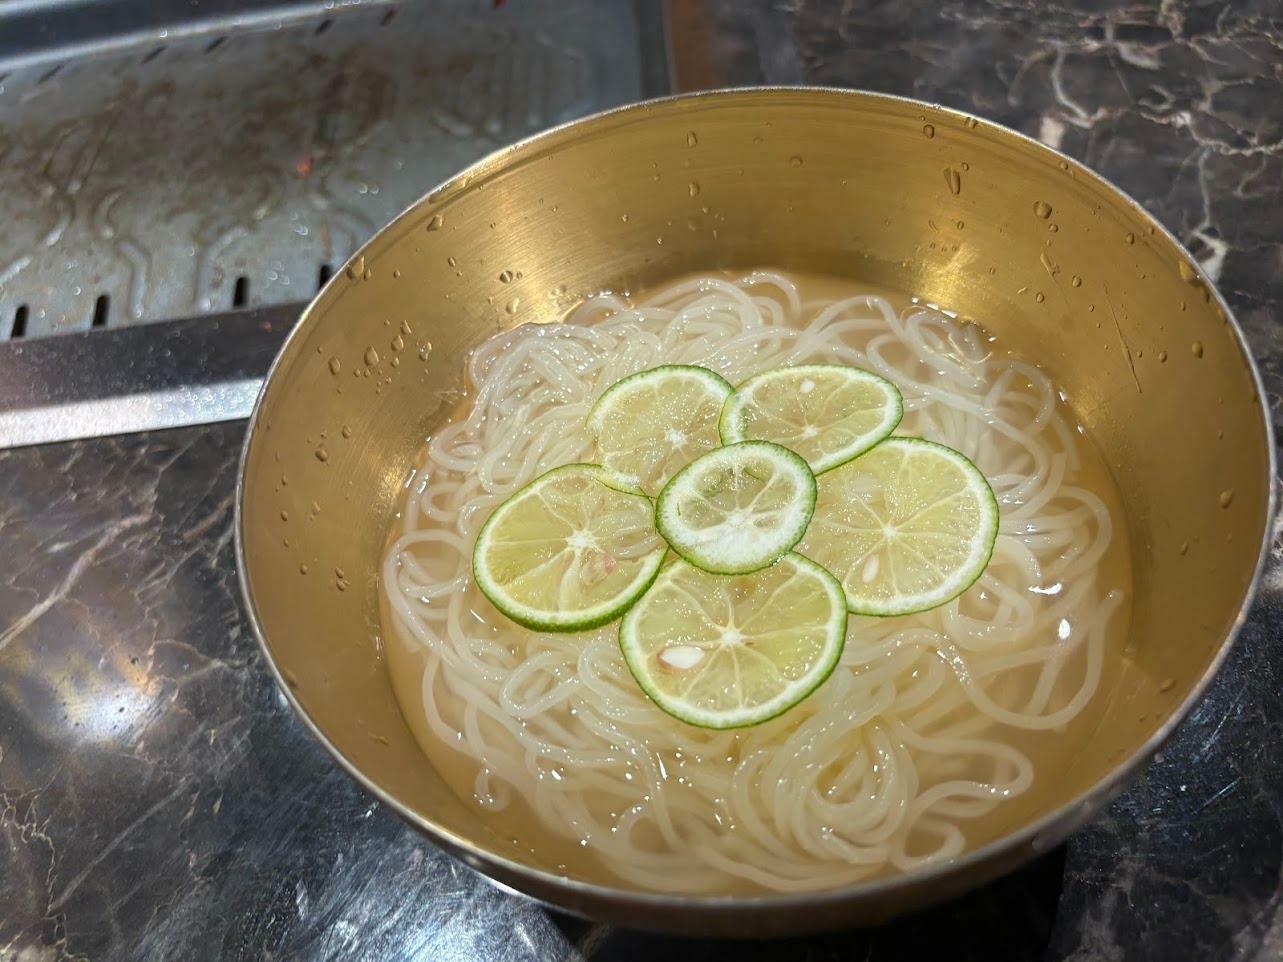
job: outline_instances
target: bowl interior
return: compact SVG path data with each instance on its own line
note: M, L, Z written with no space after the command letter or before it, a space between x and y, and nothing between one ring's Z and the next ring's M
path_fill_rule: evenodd
M556 321L584 292L639 289L694 270L768 265L837 275L930 298L984 324L1058 380L1111 468L1124 500L1133 554L1135 592L1126 681L1099 711L1099 734L1067 773L1058 805L1090 790L1140 751L1196 689L1234 628L1253 581L1269 509L1270 443L1251 364L1220 302L1179 247L1140 210L1091 173L1004 129L910 101L840 92L784 90L731 93L658 102L598 117L498 153L431 194L376 237L320 295L288 343L263 395L246 454L240 520L246 593L267 650L305 716L348 766L436 838L506 882L576 909L604 910L588 887L541 882L490 858L497 845L478 816L452 795L426 762L399 713L379 650L376 576L390 517L418 447L459 397L465 353L480 340L513 323Z

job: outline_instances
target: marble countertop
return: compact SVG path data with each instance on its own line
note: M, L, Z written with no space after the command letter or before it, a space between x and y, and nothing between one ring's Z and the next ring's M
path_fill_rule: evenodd
M1283 870L1283 567L1279 543L1248 627L1210 692L1137 784L1069 843L1016 873L962 899L885 927L780 943L719 943L660 938L569 919L500 892L426 843L340 773L289 712L269 678L240 611L231 541L233 488L243 425L235 423L0 453L0 960L402 959L620 962L676 954L685 960L886 960L947 956L956 960L1263 960L1283 957L1278 899ZM1014 126L1085 161L1135 196L1193 250L1230 300L1261 364L1277 425L1283 388L1283 10L1279 2L1121 4L1106 0L904 3L720 3L704 4L715 34L715 74L726 83L800 82L854 86L936 100Z

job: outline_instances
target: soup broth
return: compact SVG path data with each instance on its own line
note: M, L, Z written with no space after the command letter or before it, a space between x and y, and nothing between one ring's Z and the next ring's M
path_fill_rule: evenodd
M427 441L390 532L381 581L385 653L399 704L427 759L464 800L479 808L514 856L574 877L642 889L700 894L800 891L838 886L955 857L1006 834L1048 809L1118 680L1129 617L1130 557L1119 496L1108 471L1059 390L1031 361L1011 355L988 331L935 305L839 279L762 271L686 278L654 293L589 297L557 325L529 325L497 335L472 352L465 402ZM981 578L955 600L929 611L891 618L850 617L839 668L813 694L781 716L753 727L723 732L693 727L658 710L631 677L618 646L618 622L579 634L547 634L522 628L497 611L473 583L470 564L478 529L505 498L550 467L594 459L594 441L582 424L591 405L615 380L660 364L702 364L736 383L764 369L810 362L847 364L872 370L894 382L904 396L904 418L894 433L937 441L965 453L987 477L998 499L1001 521L993 558Z

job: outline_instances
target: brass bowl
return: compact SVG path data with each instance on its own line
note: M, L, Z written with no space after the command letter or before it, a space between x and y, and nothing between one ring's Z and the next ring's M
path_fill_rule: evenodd
M1266 553L1274 457L1261 385L1240 330L1223 301L1182 247L1136 203L1086 168L1022 135L967 115L907 99L822 89L758 89L687 96L636 105L572 123L493 154L430 193L375 236L317 296L276 360L249 425L238 495L236 536L244 600L262 647L292 705L350 775L435 842L502 885L573 912L638 927L714 935L779 935L881 920L977 886L1058 843L1121 791L1190 709L1224 658L1246 614ZM502 855L483 818L455 797L426 761L398 710L380 650L376 576L386 533L413 457L458 396L468 349L497 330L526 321L555 321L584 291L640 289L691 270L763 265L829 273L924 296L983 322L1062 384L1112 470L1124 498L1134 558L1132 653L1116 697L1094 708L1103 714L1098 734L1066 776L1063 798L1016 831L949 864L838 890L786 896L696 898L642 893L560 876Z

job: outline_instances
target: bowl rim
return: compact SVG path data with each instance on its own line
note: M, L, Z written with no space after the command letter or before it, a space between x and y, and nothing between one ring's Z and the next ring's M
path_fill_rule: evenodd
M747 100L784 94L909 106L964 122L975 121L1047 155L1117 198L1154 233L1171 243L1220 309L1250 372L1267 448L1267 503L1260 544L1251 579L1234 619L1202 675L1161 724L1136 750L1113 766L1094 785L1032 821L954 859L839 887L798 892L739 895L668 894L592 882L548 871L475 844L414 811L389 794L341 752L303 707L277 664L263 630L247 572L244 529L245 477L250 452L258 433L263 404L275 376L316 311L324 292L345 273L341 267L306 306L268 369L250 415L239 458L234 503L235 558L242 603L259 648L278 687L296 715L340 767L362 787L427 838L484 875L492 885L565 911L576 911L517 888L491 874L491 868L502 870L506 878L593 902L623 903L649 910L696 910L707 912L827 907L885 897L966 873L1006 855L1017 858L1001 874L1060 843L1101 810L1135 778L1196 705L1224 663L1239 636L1257 596L1269 554L1278 499L1276 444L1261 374L1241 326L1220 291L1181 242L1127 192L1076 159L1017 130L963 110L914 98L853 88L798 85L765 85L710 89L636 101L563 122L486 154L423 194L361 244L343 267L353 264L373 244L423 207L473 185L513 156L535 153L540 146L553 146L573 130L607 118L620 118L683 102ZM979 873L978 878L986 880L994 873Z

